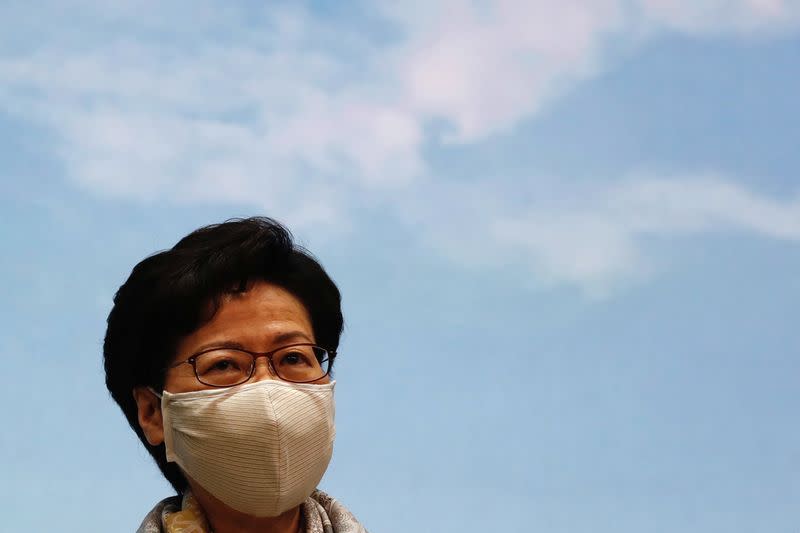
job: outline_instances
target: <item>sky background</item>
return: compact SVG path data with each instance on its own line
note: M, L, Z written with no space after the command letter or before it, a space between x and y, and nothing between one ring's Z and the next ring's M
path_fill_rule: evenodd
M3 309L0 313L3 420L0 455L3 528L12 531L133 531L148 510L171 491L104 388L100 350L113 294L138 261L202 225L255 214L277 217L317 255L342 289L346 328L337 362L337 440L334 460L320 487L344 502L372 533L419 531L591 533L797 532L800 521L800 275L800 3L793 0L675 0L467 1L441 2L14 2L0 4L0 193Z

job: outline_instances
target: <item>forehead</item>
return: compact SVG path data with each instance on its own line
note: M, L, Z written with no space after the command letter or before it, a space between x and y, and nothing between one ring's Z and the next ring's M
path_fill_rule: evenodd
M251 284L245 292L226 294L221 297L217 311L210 320L179 342L176 352L176 359L198 351L200 347L209 343L222 342L236 342L242 344L255 351L266 351L273 347L274 341L280 336L290 332L296 332L306 335L309 341L313 341L313 331L308 311L299 299L278 285L262 281L258 281Z

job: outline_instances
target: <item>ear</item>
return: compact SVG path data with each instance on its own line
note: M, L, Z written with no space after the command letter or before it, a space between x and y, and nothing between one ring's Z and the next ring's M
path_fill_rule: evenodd
M163 423L160 403L160 399L147 387L135 387L133 391L133 396L137 405L138 413L138 421L149 444L156 446L161 444L164 440Z

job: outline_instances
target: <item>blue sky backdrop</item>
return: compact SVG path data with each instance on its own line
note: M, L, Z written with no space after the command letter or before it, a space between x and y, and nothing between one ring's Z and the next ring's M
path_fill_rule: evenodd
M0 498L8 531L132 531L152 504L171 492L104 389L100 349L113 294L135 263L200 225L261 213L281 219L321 260L342 289L347 325L337 365L337 451L321 487L345 502L373 533L417 531L592 533L796 532L800 521L800 331L800 149L800 4L793 0L634 0L383 2L6 2L0 8L0 193L4 311L0 317L5 427L0 437Z

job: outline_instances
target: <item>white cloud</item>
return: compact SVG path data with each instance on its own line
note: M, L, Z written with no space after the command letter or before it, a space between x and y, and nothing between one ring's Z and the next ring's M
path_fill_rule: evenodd
M796 26L800 20L800 6L795 0L708 0L693 2L678 0L639 0L642 18L653 25L691 33L716 33L728 31L755 32L767 28L773 31L782 31Z
M388 39L341 21L331 25L300 9L218 8L195 2L174 8L80 2L68 9L53 5L53 19L24 18L36 27L15 26L15 13L0 11L0 30L21 40L0 57L0 105L8 112L46 124L58 137L58 152L72 180L94 192L144 201L246 204L256 206L295 225L346 228L353 205L382 201L401 222L426 224L438 248L455 257L463 253L462 228L457 222L484 212L500 259L522 254L525 263L551 280L590 285L642 271L641 239L650 234L698 232L724 227L797 240L797 203L779 204L719 180L635 180L591 195L606 203L581 202L581 191L568 189L558 210L514 204L518 199L499 197L487 182L465 191L427 175L424 154L432 120L443 120L450 128L444 142L476 143L527 119L566 89L602 69L609 61L608 40L635 43L664 29L696 33L740 32L760 35L798 26L800 6L788 0L608 0L451 2L387 3L374 15L391 28ZM448 219L425 205L448 189Z
M800 238L800 193L792 198L774 199L760 195L719 176L652 177L639 175L627 178L611 186L548 183L543 187L547 191L518 189L519 196L510 196L488 184L441 183L424 187L424 200L417 201L409 218L414 227L423 228L427 246L470 268L503 270L509 267L526 267L530 286L539 287L565 283L579 287L592 294L603 295L619 286L636 282L658 270L659 266L650 260L648 245L652 237L665 238L714 233L736 232L798 242Z
M493 2L479 5L471 2L444 2L434 22L405 19L409 37L399 65L406 100L415 112L425 117L439 117L448 121L456 128L452 140L467 142L478 140L510 126L533 113L565 86L590 74L597 66L598 57L603 50L603 36L620 26L622 19L621 3L615 0L596 0L555 4L551 2Z
M529 210L523 213L493 216L492 234L502 245L520 250L524 261L541 273L544 281L569 281L594 291L606 291L615 285L647 273L657 266L648 263L645 252L647 237L665 237L714 232L741 232L800 242L800 196L783 201L767 198L720 178L697 176L688 178L645 178L630 179L607 190L574 194L584 199L566 210Z

